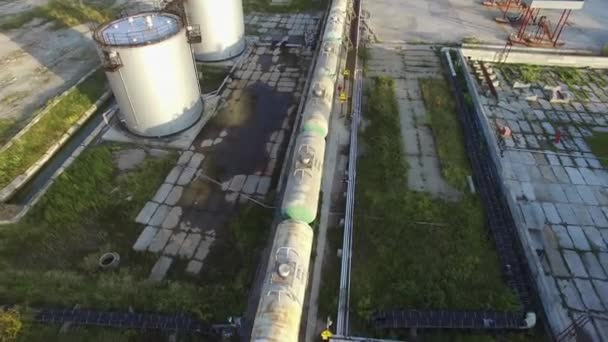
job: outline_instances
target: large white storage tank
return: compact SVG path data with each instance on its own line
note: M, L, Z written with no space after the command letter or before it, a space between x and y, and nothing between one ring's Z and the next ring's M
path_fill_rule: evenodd
M197 44L193 44L193 49L197 60L208 62L221 61L230 59L239 55L246 49L244 18L242 0L185 0L184 3L189 22L193 25L200 26L202 38L202 42Z
M98 46L107 77L120 109L120 114L128 130L137 135L148 137L160 137L174 134L189 128L200 119L203 109L203 105L197 75L196 67L188 41L187 32L182 20L176 15L158 12L148 12L118 19L102 26L95 31L94 38Z

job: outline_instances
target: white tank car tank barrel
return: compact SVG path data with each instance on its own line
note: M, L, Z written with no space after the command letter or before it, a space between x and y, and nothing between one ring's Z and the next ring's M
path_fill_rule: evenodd
M313 98L307 102L303 115L302 127L302 131L317 135L323 138L327 136L329 129L329 125L328 121L331 110L331 104L329 104L321 98Z
M311 224L316 219L323 168L325 148L325 138L309 132L301 132L296 142L294 158L290 174L287 183L282 205L282 211L285 217Z
M184 26L180 18L172 14L155 12L150 12L122 18L104 25L95 31L94 36L110 85L120 109L120 115L128 130L135 134L150 137L157 137L170 135L188 128L198 121L203 111L203 104L200 94L196 70Z
M317 63L317 72L325 76L335 77L338 67L338 63L341 52L342 45L341 41L333 40L335 41L328 41L323 43L320 51L319 56Z
M335 90L335 76L332 78L316 73L312 83L308 98L303 114L302 131L316 134L324 138L327 136L329 128L329 122Z
M303 222L288 220L282 222L277 228L273 244L260 302L252 332L252 341L274 341L278 342L297 341L302 310L306 290L313 238L312 228Z
M333 40L339 40L341 41L344 37L344 33L347 20L347 8L346 4L341 6L334 4L331 8L327 21L325 31L323 35L323 43Z
M193 44L193 49L197 60L209 62L226 60L240 55L246 48L244 18L242 0L185 0L185 9L188 17L191 24L200 26L202 38L201 43Z

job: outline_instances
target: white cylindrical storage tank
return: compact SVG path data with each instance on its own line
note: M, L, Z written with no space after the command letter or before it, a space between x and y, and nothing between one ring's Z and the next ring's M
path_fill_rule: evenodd
M180 18L172 14L155 12L149 12L122 18L104 25L95 31L94 38L97 43L108 80L120 109L120 115L128 130L137 135L148 137L159 137L174 134L184 130L195 124L201 116L203 108L196 68L187 38L186 30Z
M193 49L197 60L208 62L220 61L229 59L240 55L246 48L244 18L242 0L187 0L184 2L187 15L191 24L200 26L202 39L201 43L193 44Z

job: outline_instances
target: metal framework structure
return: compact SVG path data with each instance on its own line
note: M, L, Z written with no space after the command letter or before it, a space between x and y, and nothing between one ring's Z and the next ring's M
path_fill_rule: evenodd
M555 47L564 45L564 41L558 41L561 35L571 14L572 9L563 9L558 22L553 29L551 23L547 16L540 16L541 8L528 7L525 12L522 19L522 23L517 33L509 37L509 41L516 44L521 44L529 46L551 46ZM528 32L528 28L531 23L536 25L536 29L531 32Z
M546 47L554 47L561 46L565 44L560 38L567 24L569 18L573 10L578 10L583 8L585 0L521 0L521 6L523 9L523 15L521 18L521 25L516 34L512 34L509 38L509 42L516 44L522 44L527 46ZM551 10L561 10L561 14L556 24L552 24L547 15L540 15L542 9ZM514 0L506 0L510 3ZM534 24L536 28L530 28Z
M509 11L512 9L517 9L521 12L525 7L521 0L505 0L501 2L498 2L494 0L492 1L488 1L481 3L485 6L492 6L497 8L502 12L502 17L496 17L495 20L499 23L510 23L511 19L508 16Z

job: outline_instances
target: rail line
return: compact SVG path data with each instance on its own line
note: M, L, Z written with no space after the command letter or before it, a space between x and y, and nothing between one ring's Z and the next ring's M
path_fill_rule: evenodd
M336 327L336 331L337 335L348 336L349 332L349 314L352 254L352 245L353 225L354 207L356 184L357 153L358 151L358 132L360 123L361 107L362 85L362 71L359 65L358 57L361 7L361 0L354 0L355 18L355 23L351 25L351 40L353 43L353 51L354 57L349 66L354 69L353 80L354 81L352 103L352 111L347 186L346 210L344 224L339 297L338 300L338 311Z

